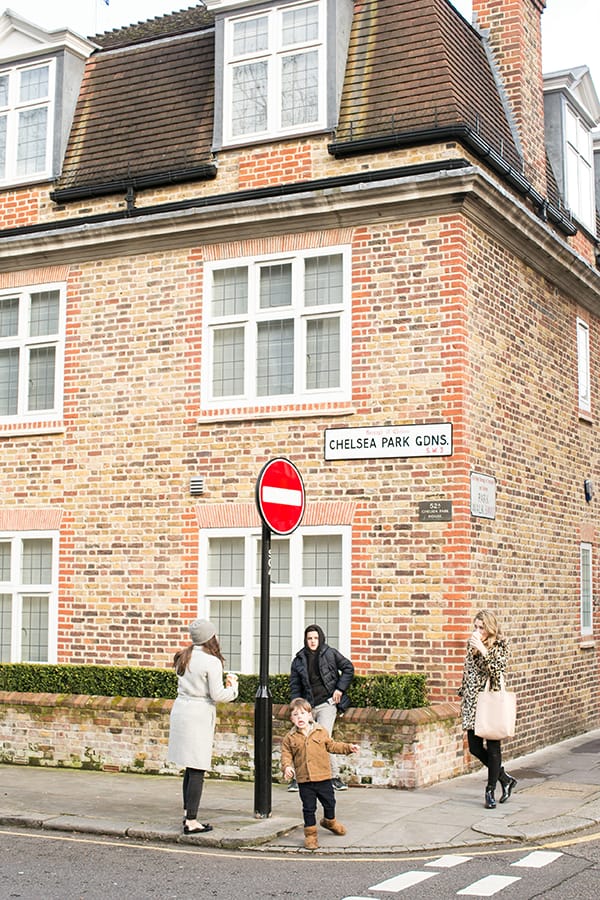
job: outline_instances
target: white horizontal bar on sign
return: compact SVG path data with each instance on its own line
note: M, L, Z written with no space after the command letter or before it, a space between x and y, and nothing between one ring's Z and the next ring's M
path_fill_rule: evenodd
M302 504L302 495L300 491L293 489L280 488L272 486L264 485L262 488L262 501L282 505L300 507Z

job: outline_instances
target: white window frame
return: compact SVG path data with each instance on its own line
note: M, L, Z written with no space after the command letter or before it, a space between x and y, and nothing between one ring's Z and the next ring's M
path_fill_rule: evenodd
M36 422L41 423L61 418L63 413L65 336L66 332L66 286L62 283L52 283L0 290L0 299L11 298L19 298L18 335L0 336L0 351L15 348L19 350L18 401L16 414L0 415L0 425L7 424ZM29 353L31 349L45 347L55 347L55 369L54 402L51 408L28 411L28 395ZM51 335L30 336L28 332L29 313L31 294L48 292L59 292L58 331Z
M0 594L11 594L12 610L10 662L22 662L22 595L39 595L48 598L48 658L43 660L27 660L28 662L57 663L58 625L58 578L59 556L59 533L55 531L9 531L0 533L0 541L11 543L10 582L0 582ZM52 580L50 584L37 585L23 584L21 578L22 545L24 540L39 540L50 539L52 543Z
M244 15L232 16L225 19L224 28L223 136L223 144L238 144L273 137L312 132L326 127L326 90L327 86L326 67L326 5L318 0L304 0L296 4L284 4L260 9ZM318 112L314 121L286 127L281 122L282 76L283 61L291 55L297 54L314 50L318 56L318 83L317 94ZM253 62L265 62L267 66L267 125L264 130L239 134L233 134L233 75L235 67ZM283 14L292 10L315 5L318 12L318 38L312 41L283 47L281 41ZM268 45L266 50L239 56L234 55L233 35L236 23L264 17L268 17Z
M576 322L577 336L577 353L578 375L578 402L579 410L587 413L591 413L591 384L590 361L589 324L582 319L578 317Z
M292 612L292 627L291 640L292 652L286 672L288 672L293 656L303 645L305 627L309 622L304 621L305 602L313 600L337 600L339 613L339 635L337 648L346 656L350 657L351 637L351 526L315 526L298 528L291 534L283 538L273 535L272 542L279 539L289 541L290 582L286 584L275 584L271 581L270 598L291 598ZM262 534L261 529L236 528L232 529L201 529L199 535L199 593L198 616L211 618L211 604L223 599L239 600L241 604L241 665L239 671L248 674L258 674L254 670L254 658L256 641L260 641L260 634L255 634L255 610L261 596L260 569L256 564L260 556L258 549ZM303 538L312 536L341 536L342 552L342 585L330 587L302 587L302 558ZM234 539L241 538L245 541L244 587L216 587L209 585L207 565L203 564L209 557L209 540L216 538Z
M565 107L565 169L566 201L574 216L595 234L594 173L592 132L583 118L567 103Z
M593 632L593 565L592 544L587 542L580 543L580 623L582 635L591 635Z
M293 253L234 259L207 264L205 268L205 283L203 359L201 386L201 407L206 410L280 406L298 403L325 403L349 401L351 397L351 259L350 248L346 246L335 246ZM256 386L258 326L268 320L294 320L294 393L258 394ZM339 386L309 389L306 385L306 345L308 322L333 317L340 320L340 371ZM244 391L240 394L214 397L212 393L214 362L214 334L219 328L244 328ZM338 255L342 257L342 272L343 286L341 303L305 306L303 289L297 286L303 282L298 262L311 258ZM233 269L238 267L248 268L249 276L248 310L245 314L211 317L213 274L216 270ZM292 267L293 298L290 306L259 309L259 276L262 266L289 263Z
M0 106L0 117L6 117L6 159L4 177L0 171L0 185L29 183L41 180L47 180L52 175L52 159L55 124L56 65L53 58L37 60L33 63L17 65L10 67L0 67L0 76L8 76L8 103L4 106ZM23 174L17 173L17 161L20 112L40 108L47 109L45 160L43 168L34 172ZM46 97L28 101L22 101L18 98L21 73L48 66L48 92Z

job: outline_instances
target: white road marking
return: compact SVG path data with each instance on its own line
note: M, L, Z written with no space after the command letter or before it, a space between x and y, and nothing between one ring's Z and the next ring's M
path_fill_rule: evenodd
M274 503L282 505L300 507L302 506L302 495L299 490L274 487L274 486L263 485L262 490L262 502Z
M523 858L511 864L511 865L516 867L541 868L559 858L562 854L557 852L541 851L533 851Z
M409 871L369 887L369 891L376 891L399 892L409 887L411 887L429 878L434 876L439 873L431 872Z
M479 880L456 893L460 895L484 897L492 896L505 888L521 879L517 877L490 875Z
M424 864L429 867L450 868L469 861L473 857L447 854L438 859L434 860Z

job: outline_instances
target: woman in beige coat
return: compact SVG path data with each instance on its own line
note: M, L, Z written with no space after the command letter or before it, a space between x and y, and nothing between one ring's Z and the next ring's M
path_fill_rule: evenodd
M216 719L216 703L233 701L238 695L237 683L232 676L227 676L227 687L223 686L223 660L214 625L206 619L196 619L188 626L193 643L175 655L174 664L178 679L178 694L171 711L168 753L168 761L185 768L183 781L184 825L184 834L196 834L211 831L212 825L198 822L197 815L203 788L205 771L211 768L213 744Z

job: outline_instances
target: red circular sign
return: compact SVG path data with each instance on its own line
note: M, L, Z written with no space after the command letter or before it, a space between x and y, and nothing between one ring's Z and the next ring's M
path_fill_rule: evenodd
M277 458L268 462L260 472L256 487L256 501L259 513L266 526L272 531L278 534L289 534L297 528L303 516L305 505L305 495L303 482L299 472L291 462L284 458Z

